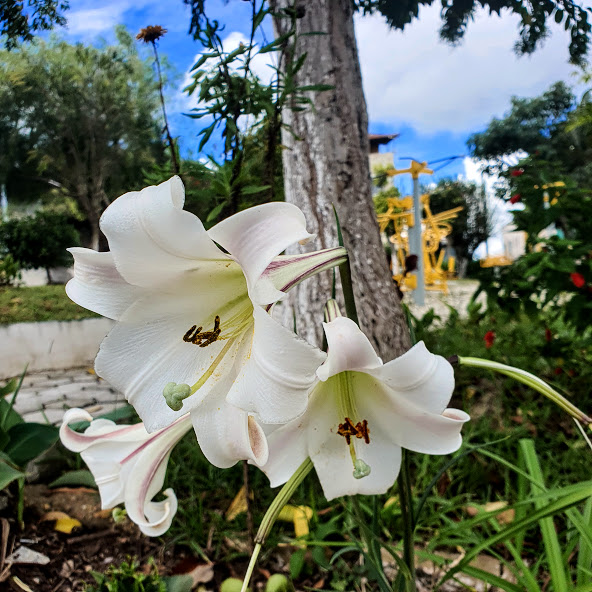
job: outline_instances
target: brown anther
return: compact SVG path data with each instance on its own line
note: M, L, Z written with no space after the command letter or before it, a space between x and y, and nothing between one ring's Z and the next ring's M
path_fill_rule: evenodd
M370 444L370 439L369 435L370 431L368 427L368 423L366 419L361 422L358 422L355 427L357 432L356 437L361 439L362 438L364 439L365 443Z
M195 324L187 331L183 337L183 341L197 345L200 347L205 347L218 340L221 332L220 323L220 317L216 315L214 322L214 327L212 331L202 331L202 326L197 327Z
M352 436L353 436L359 439L364 439L365 443L370 444L370 438L369 436L370 432L367 420L363 420L354 425L350 418L346 417L343 423L339 424L337 432L339 435L344 436L348 445L350 445Z
M339 424L337 433L342 436L344 436L348 445L349 445L351 441L351 437L357 435L357 430L350 418L346 417L344 423Z

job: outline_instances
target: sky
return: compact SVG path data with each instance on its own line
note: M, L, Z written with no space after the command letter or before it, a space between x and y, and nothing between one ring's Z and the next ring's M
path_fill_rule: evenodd
M371 133L399 133L399 137L382 149L395 153L396 163L401 169L407 166L406 156L429 162L452 156L467 156L466 142L470 134L483 130L493 117L501 117L509 109L511 96L536 96L560 79L573 85L577 83L577 70L568 64L568 35L561 25L551 27L552 34L533 56L517 57L512 50L517 37L518 19L506 14L501 18L482 11L477 14L460 45L453 47L439 40L439 2L430 7L420 8L420 18L401 31L390 30L380 15L355 17L356 34ZM169 31L160 41L159 52L166 57L177 73L176 86L168 90L168 107L174 135L180 135L183 152L197 156L197 135L202 123L183 116L196 102L180 90L189 79L189 72L201 48L188 34L190 11L181 0L71 0L67 27L59 32L69 40L95 44L101 39L112 40L114 26L123 22L134 34L143 26L159 24ZM249 31L250 4L238 0L208 0L207 5L210 17L226 25L222 37L227 48L236 47ZM447 165L434 164L434 179L463 175L470 179L481 180L476 166L466 166L466 158L460 158ZM262 56L255 69L263 77L267 76L266 57ZM403 191L409 191L411 183L398 176ZM209 149L214 152L220 148L213 144ZM269 25L267 35L273 36Z

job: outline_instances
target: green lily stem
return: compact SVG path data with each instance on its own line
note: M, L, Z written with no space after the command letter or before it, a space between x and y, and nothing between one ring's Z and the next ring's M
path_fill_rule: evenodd
M254 540L255 546L249 562L241 590L241 592L246 592L261 549L282 509L287 503L294 492L308 474L313 469L313 463L308 457L298 468L292 476L282 488L272 502L264 516Z
M470 357L458 357L458 361L459 365L488 369L508 376L530 387L539 392L551 400L575 419L589 426L592 422L592 419L562 395L541 379L534 375L521 369L499 363L494 361Z
M399 499L403 524L403 560L409 570L410 576L406 583L405 588L406 592L416 592L415 567L414 536L414 522L409 464L409 455L404 448L402 452L401 468L397 480L399 495Z

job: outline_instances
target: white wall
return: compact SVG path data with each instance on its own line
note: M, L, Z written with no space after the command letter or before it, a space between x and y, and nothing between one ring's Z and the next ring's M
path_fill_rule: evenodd
M28 372L53 369L64 369L87 365L91 365L98 351L100 343L115 322L105 318L95 318L76 321L54 321L34 323L19 323L0 327L0 379L19 375L28 362Z

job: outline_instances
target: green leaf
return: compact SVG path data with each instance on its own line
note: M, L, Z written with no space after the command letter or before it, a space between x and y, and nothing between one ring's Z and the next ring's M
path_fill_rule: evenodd
M292 579L297 579L300 575L304 566L305 562L305 553L304 549L300 549L291 554L289 565L290 575Z
M6 385L0 388L0 397L4 397L9 394L14 392L16 388L18 383L16 378L12 378Z
M465 555L463 559L459 562L446 573L437 584L436 588L451 578L457 573L463 571L466 566L480 553L484 550L510 538L534 525L540 520L566 510L586 499L592 495L592 487L588 485L585 487L581 487L579 491L572 492L555 501L548 503L544 508L535 511L525 518L514 522L509 526L475 546Z
M174 575L163 579L166 585L167 592L191 592L193 585L193 578L189 575Z
M207 217L206 222L210 222L214 220L218 217L225 206L227 202L222 202L215 207L211 210Z
M20 478L24 478L25 474L5 461L0 459L0 491L6 487L13 481Z
M10 405L5 399L0 399L0 417L5 418L0 423L6 431L15 425L24 422L22 418ZM2 447L0 444L0 450Z
M555 21L557 24L561 23L561 22L563 18L563 10L557 9L555 12L554 19L555 17Z
M86 469L68 471L49 484L49 488L69 486L80 486L84 487L97 488L95 480L91 472Z
M540 519L539 523L553 587L558 592L567 592L568 588L568 579L562 557L561 549L557 535L555 524L552 517ZM535 449L533 440L527 439L521 439L519 443L525 466L531 477L535 480L537 484L531 484L531 492L535 494L546 490L543 480L543 475ZM541 501L533 504L537 510L543 509L547 504Z
M21 423L12 427L8 432L10 441L5 451L15 464L23 466L28 462L38 456L54 444L58 439L59 435L59 431L57 427L51 425L34 423Z
M262 192L270 188L269 184L262 186L247 186L242 189L241 193L244 195L250 195Z
M321 84L315 84L311 85L306 85L298 87L295 90L299 92L308 91L315 91L319 92L331 90L335 88L333 85Z

